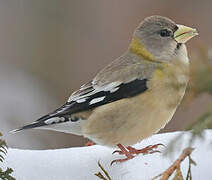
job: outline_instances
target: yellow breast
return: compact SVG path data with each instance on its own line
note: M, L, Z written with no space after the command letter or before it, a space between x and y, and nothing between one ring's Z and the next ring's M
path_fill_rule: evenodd
M141 140L146 138L157 132L166 125L166 124L172 117L185 92L186 86L188 79L188 66L187 68L177 63L175 64L164 64L159 68L155 72L152 79L148 81L148 90L136 96L131 98L127 98L104 105L94 109L92 113L86 121L83 121L82 131L85 136L100 144L108 145L109 146L113 146L119 143L126 145L131 145L136 143Z

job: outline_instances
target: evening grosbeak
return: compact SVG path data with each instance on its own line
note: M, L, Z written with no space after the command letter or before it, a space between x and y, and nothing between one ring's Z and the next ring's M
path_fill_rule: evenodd
M186 47L184 43L199 33L195 29L177 24L168 18L159 16L152 16L144 19L136 29L133 35L132 40L126 52L103 69L89 82L81 86L79 90L75 91L70 97L66 103L54 111L40 118L36 121L19 129L13 131L16 132L22 130L34 128L55 130L84 136L99 144L107 146L113 146L117 145L121 149L120 154L125 154L129 160L134 157L135 149L130 146L156 133L170 121L184 95L188 81L189 69L189 61Z

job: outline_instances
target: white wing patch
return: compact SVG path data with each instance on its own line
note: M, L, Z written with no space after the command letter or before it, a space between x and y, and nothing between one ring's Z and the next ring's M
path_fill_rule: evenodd
M86 102L87 98L88 97L93 95L102 91L108 91L112 93L118 90L120 88L116 86L118 86L122 83L118 81L116 82L114 82L101 86L96 85L91 82L90 84L86 84L82 86L81 87L78 91L75 92L69 97L68 102L76 101L77 103L81 103ZM106 97L99 97L101 98L96 98L92 100L91 101L89 104L94 104L103 100Z
M86 101L86 98L82 98L75 101L78 103L81 103Z
M103 86L94 85L93 88L94 86L94 90L95 88L98 92L103 91L111 91L112 90L121 84L121 82L120 82L116 81L118 82L113 82L105 85Z
M100 97L92 99L89 103L89 105L95 104L104 100L105 96L101 97Z
M67 122L56 124L50 124L52 125L38 127L37 129L44 129L57 131L61 132L70 133L78 135L82 135L81 127L82 127L81 123L84 121L71 122L73 121L67 121Z
M111 88L110 93L112 93L118 90L119 88L118 86L117 88L112 89Z
M43 122L48 125L56 123L63 122L65 121L65 118L63 117L57 118L59 117L57 117L49 119Z

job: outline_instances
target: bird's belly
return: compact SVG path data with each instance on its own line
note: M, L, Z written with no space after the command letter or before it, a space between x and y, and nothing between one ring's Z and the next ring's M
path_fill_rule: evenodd
M94 110L92 114L87 120L83 122L82 130L84 135L99 144L105 144L103 145L113 146L119 143L126 145L130 145L134 144L143 139L148 137L157 132L164 127L167 122L171 119L176 109L184 94L186 86L182 87L179 89L167 89L164 84L160 84L155 90L155 88L147 90L146 92L132 98L124 99L108 104L99 107Z

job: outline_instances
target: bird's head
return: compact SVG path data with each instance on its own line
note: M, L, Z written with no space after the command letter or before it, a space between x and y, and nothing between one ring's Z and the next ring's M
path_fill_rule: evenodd
M165 17L159 16L152 16L145 18L143 22L138 26L134 33L132 42L129 49L135 53L142 56L147 59L155 61L169 61L173 59L173 57L178 55L182 49L185 49L184 44L185 43L190 39L198 34L196 30L196 29L191 28L183 25L179 25L174 22L171 20Z

